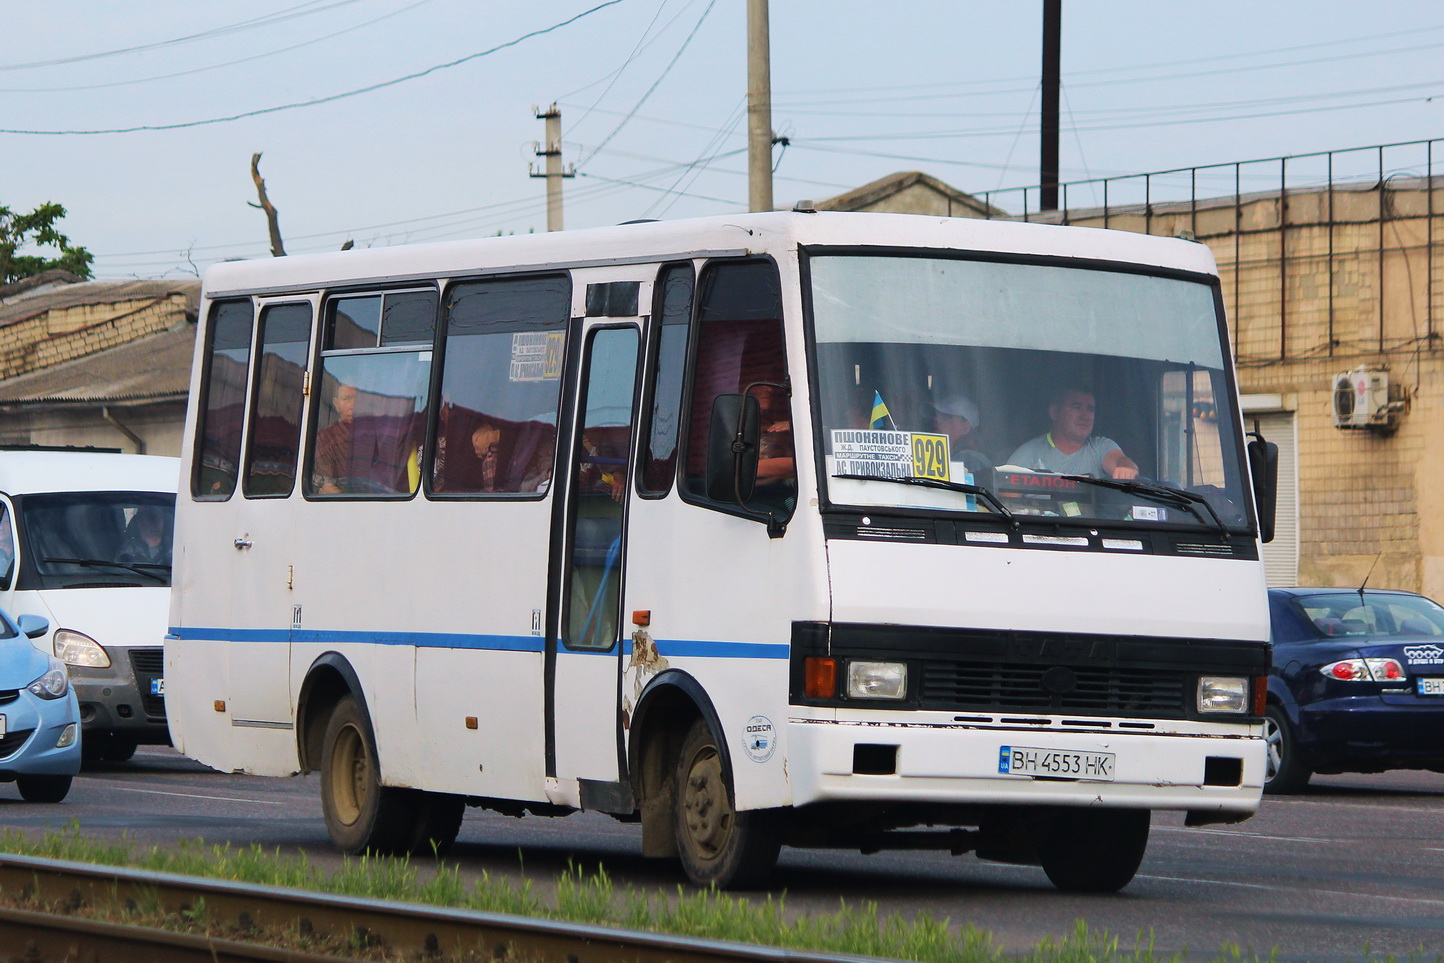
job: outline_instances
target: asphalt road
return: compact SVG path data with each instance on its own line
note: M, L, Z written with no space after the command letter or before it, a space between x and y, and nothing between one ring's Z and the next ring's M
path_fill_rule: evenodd
M1209 960L1228 941L1263 956L1276 946L1279 960L1358 960L1369 952L1444 958L1444 775L1401 772L1316 778L1307 793L1294 797L1267 797L1258 816L1240 825L1189 830L1178 813L1155 816L1149 850L1137 879L1119 895L1076 897L1054 891L1041 870L931 853L859 853L784 850L774 884L792 912L833 912L840 903L877 902L881 913L927 914L990 931L1004 949L1023 950L1071 932L1078 918L1118 936L1125 947L1151 935L1157 953L1187 950L1189 960ZM132 762L86 769L62 805L25 804L12 785L0 785L0 826L35 835L76 822L86 837L168 846L187 838L304 852L319 866L338 862L325 837L317 778L272 779L215 773L167 749L141 749ZM641 859L639 828L590 813L559 819L516 819L470 809L451 858L468 876L529 877L543 893L551 876L572 861L589 867L601 862L619 884L670 894L683 879L670 862Z

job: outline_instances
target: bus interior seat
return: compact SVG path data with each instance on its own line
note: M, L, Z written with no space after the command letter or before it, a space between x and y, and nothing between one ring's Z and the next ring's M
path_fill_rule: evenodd
M1439 632L1432 623L1425 619L1417 617L1407 617L1398 624L1398 634L1405 635L1435 635Z

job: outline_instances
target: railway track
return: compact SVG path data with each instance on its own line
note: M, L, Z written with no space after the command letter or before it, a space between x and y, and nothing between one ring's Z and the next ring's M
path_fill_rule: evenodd
M415 959L446 957L534 963L843 963L863 959L473 911L359 898L18 855L0 854L0 897L13 906L0 906L0 961L104 961L108 963L163 963L277 961L334 963L346 957L127 923L109 922L75 915L85 907L143 907L183 918L202 909L205 920L235 933L291 934L302 945L318 940Z

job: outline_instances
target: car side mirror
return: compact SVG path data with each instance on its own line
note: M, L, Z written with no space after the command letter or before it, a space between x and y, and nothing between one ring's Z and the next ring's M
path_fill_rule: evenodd
M721 394L714 399L708 437L706 468L706 494L712 500L743 505L751 496L756 482L760 428L760 407L756 398L742 394Z
M1258 518L1261 541L1267 543L1274 539L1277 500L1278 446L1265 440L1256 429L1250 433L1251 439L1247 446L1250 471Z
M17 627L30 639L38 638L46 634L49 628L49 622L47 618L36 614L29 613L20 615L16 621Z

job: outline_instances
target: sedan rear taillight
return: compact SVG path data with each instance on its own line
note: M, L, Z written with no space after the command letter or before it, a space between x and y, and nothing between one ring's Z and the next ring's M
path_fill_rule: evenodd
M1328 678L1344 681L1359 681L1382 682L1403 681L1407 676L1405 670L1397 660L1391 658L1344 659L1322 667L1320 671Z

